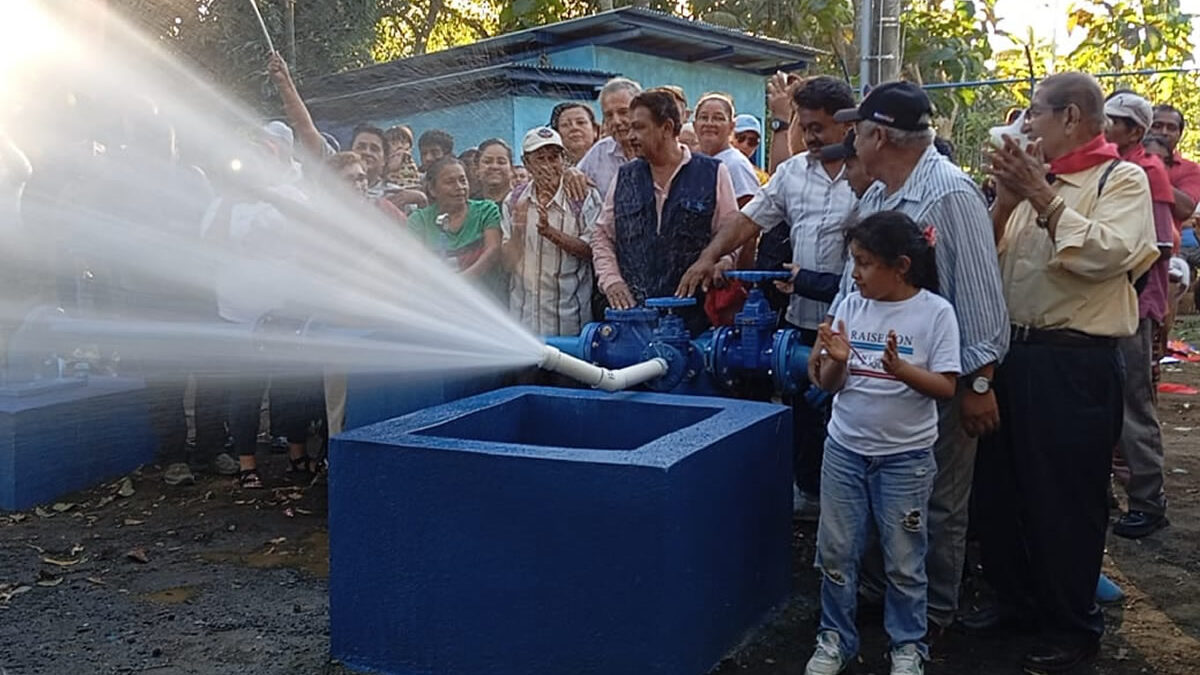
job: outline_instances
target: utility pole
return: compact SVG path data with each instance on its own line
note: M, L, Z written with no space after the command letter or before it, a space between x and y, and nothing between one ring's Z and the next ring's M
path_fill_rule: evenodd
M899 80L902 58L900 40L900 22L901 0L880 0L878 22L878 47L875 51L877 83Z
M858 31L859 63L859 93L864 96L872 85L872 30L873 4L872 0L859 0L859 27Z

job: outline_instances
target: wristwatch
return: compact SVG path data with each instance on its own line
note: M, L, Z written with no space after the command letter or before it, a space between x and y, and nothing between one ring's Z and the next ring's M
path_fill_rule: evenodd
M971 384L971 388L974 393L981 395L988 393L991 389L992 381L984 376L980 375L972 379Z
M790 127L790 122L779 118L772 118L770 122L770 129L774 132L780 132L787 131Z

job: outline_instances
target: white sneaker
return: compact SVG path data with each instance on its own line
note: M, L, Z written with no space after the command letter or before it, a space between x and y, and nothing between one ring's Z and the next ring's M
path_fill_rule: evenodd
M836 632L826 630L818 634L816 648L805 669L805 675L836 675L844 669L846 664L846 659L841 649L840 639Z
M890 654L891 666L890 675L923 675L923 660L917 649L916 644L910 643L893 649Z

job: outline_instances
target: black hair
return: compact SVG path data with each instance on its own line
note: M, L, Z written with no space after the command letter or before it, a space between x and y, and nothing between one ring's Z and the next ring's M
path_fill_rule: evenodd
M428 147L440 147L445 155L449 156L454 154L454 137L444 130L438 129L432 129L426 131L420 135L418 142L418 150Z
M513 154L511 146L506 142L499 138L490 138L480 143L477 148L480 156L488 147L500 145L506 152L510 165L512 164Z
M933 142L934 147L938 152L952 162L955 162L955 146L953 142L940 136L935 136Z
M1105 99L1106 102L1114 98L1119 95L1127 94L1140 97L1142 96L1130 88L1124 87L1113 90Z
M822 110L832 115L841 110L856 107L853 93L848 83L842 80L828 76L817 76L808 79L792 93L792 103L796 108L808 110Z
M1153 107L1153 113L1166 112L1174 113L1178 118L1181 133L1185 129L1186 125L1184 116L1179 109L1169 104L1160 104Z
M364 134L376 135L380 140L385 164L390 154L391 145L384 131L377 126L367 123L361 123L353 128L351 138L351 148L353 148L354 143L358 136Z
M927 235L910 217L898 211L881 211L867 217L849 229L845 236L847 247L851 243L879 258L883 263L891 267L897 266L901 256L907 256L911 262L905 280L912 285L937 293L938 286L935 250L932 241L936 234Z
M677 100L671 92L663 90L648 90L634 97L629 106L631 111L639 106L647 109L657 124L661 124L670 120L676 136L682 127L681 114Z
M433 187L436 183L442 171L447 167L454 164L466 167L462 161L452 155L447 155L432 163L428 168L424 176L423 182L424 182L423 188L427 195L432 199Z
M574 101L568 101L556 105L552 111L549 121L549 126L558 132L558 126L559 120L562 114L569 110L577 108L585 110L592 124L596 125L595 111L585 103Z

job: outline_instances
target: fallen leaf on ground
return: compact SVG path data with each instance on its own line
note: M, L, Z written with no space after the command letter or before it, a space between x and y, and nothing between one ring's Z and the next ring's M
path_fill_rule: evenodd
M295 512L304 515L312 515L313 512L309 510L297 507L296 506L295 511Z
M143 564L148 563L149 559L145 550L141 548L136 548L126 552L126 557L131 560Z
M93 584L98 585L105 585L105 582L101 579L97 577L86 577L85 580Z
M123 522L125 526L135 526L144 524L145 521L131 518L126 518Z
M120 497L130 497L134 495L135 491L130 478L124 478L120 483L117 493Z
M1171 470L1171 474L1182 475L1186 475L1189 473L1188 470L1180 468L1175 468Z
M26 543L25 545L40 554L45 554L45 549L39 546L32 544Z
M269 543L275 545L279 545L285 542L287 538L285 537L278 537L269 541Z
M97 501L96 508L100 508L110 503L116 499L116 497L112 495L107 495L102 497Z
M61 567L70 567L87 561L86 557L75 560L64 560L47 557L42 557L43 562Z
M24 585L0 584L0 603L6 603L14 597L32 590L32 587Z
M8 519L14 523L18 523L22 522L28 518L27 514L18 513L8 514Z
M46 587L51 587L56 586L62 583L64 577L58 576L44 570L39 570L38 579L35 585Z
M1174 427L1173 430L1179 432L1189 432L1193 430L1193 427L1189 427L1179 426L1178 427Z
M83 546L79 544L74 544L69 552L69 555L74 556L81 553L85 550Z
M36 506L34 511L37 516L44 518L50 518L56 514L40 506Z
M74 503L64 502L56 502L51 507L53 511L60 513L64 512L69 511L78 505Z

